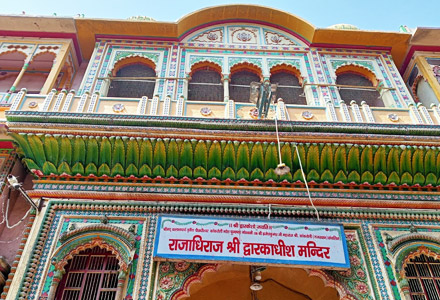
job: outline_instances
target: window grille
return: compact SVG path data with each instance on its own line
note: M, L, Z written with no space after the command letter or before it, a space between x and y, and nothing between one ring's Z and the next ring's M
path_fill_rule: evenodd
M351 73L344 73L337 76L336 84L341 85L346 85L346 87L339 87L339 92L341 99L348 103L354 100L358 103L365 101L369 106L374 107L384 107L384 103L379 92L375 89L369 87L373 87L373 84L367 79L360 75Z
M156 72L148 66L141 64L135 64L126 66L125 66L118 71L115 78L112 79L107 95L109 97L117 97L140 98L143 96L147 96L148 98L152 98L154 93Z
M118 280L118 270L119 268L118 261L113 254L97 247L92 249L88 249L73 257L66 267L66 273L63 277L58 290L56 300L114 300L116 295Z
M440 261L426 255L422 255L410 260L405 268L405 274L409 284L411 300L440 300Z

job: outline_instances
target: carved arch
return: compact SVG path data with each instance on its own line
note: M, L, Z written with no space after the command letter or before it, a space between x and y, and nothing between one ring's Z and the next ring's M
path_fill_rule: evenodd
M201 267L194 273L185 279L182 283L180 288L174 292L170 298L170 300L178 300L184 297L190 296L189 291L191 286L195 283L201 282L204 275L208 272L216 272L218 269L220 265L218 264L206 264Z
M424 75L418 75L415 79L411 88L415 102L420 102L420 100L417 94L417 88L419 83L422 79L426 79L422 76Z
M131 65L140 64L150 67L152 69L157 73L156 70L156 63L152 60L148 58L141 55L135 54L134 54L119 59L119 60L115 61L112 69L109 73L112 75L110 76L116 77L117 72L124 67Z
M10 50L3 52L0 53L0 57L4 55L15 53L18 53L24 55L24 59L23 61L27 60L28 54L26 54L26 53L22 51L17 49L12 49L14 50Z
M30 61L29 64L32 64L35 60L37 58L40 56L47 54L48 54L52 55L54 60L55 60L57 55L54 52L50 51L47 50L47 51L40 52L33 56Z
M304 77L302 77L301 72L296 66L290 64L284 63L278 63L270 68L270 73L271 75L276 74L281 72L285 72L293 75L297 78L301 86L303 83Z
M332 276L323 270L316 269L310 270L305 269L308 272L309 276L313 276L318 277L324 282L324 286L327 287L332 287L336 289L339 294L341 300L358 300L356 297L351 294L349 290L340 283L335 280Z
M73 256L87 249L97 247L109 251L117 257L121 271L127 271L135 253L134 246L135 242L133 234L125 230L115 226L104 224L93 224L76 229L64 234L60 238L60 242L63 244L57 248L52 256L52 261L58 271L63 271L69 260L73 258Z
M191 76L196 72L202 69L209 69L214 71L222 75L222 66L217 63L212 61L208 59L205 60L193 63L190 67L190 71L191 70L189 75Z
M414 243L412 243L406 246L396 253L395 258L396 256L395 264L396 272L399 276L399 280L405 279L405 268L410 260L414 258L423 254L429 257L432 257L437 260L440 260L440 244L439 242L427 244L429 243L421 241L417 241Z
M337 77L338 76L345 73L353 73L361 76L369 80L373 85L374 86L378 86L380 82L375 73L368 68L358 64L354 63L349 63L347 64L343 64L339 66L335 69L335 73Z
M231 66L230 69L230 78L234 74L241 71L248 71L255 74L261 78L262 80L262 69L257 65L250 62L240 62L242 63L237 63Z

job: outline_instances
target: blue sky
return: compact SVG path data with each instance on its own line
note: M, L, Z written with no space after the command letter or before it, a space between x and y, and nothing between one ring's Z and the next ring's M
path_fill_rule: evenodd
M137 15L149 16L159 21L175 21L187 14L205 7L234 3L248 3L267 6L287 11L308 21L317 27L321 28L340 23L352 24L362 29L369 30L398 31L400 25L406 25L411 28L420 27L440 27L440 0L411 1L407 0L369 0L365 1L353 0L313 0L303 1L293 0L277 1L259 0L249 1L239 0L241 2L221 0L212 1L190 0L154 0L105 0L77 0L73 1L57 0L2 0L0 13L5 14L21 14L23 10L27 15L51 15L55 13L59 16L74 16L78 14L83 14L88 18L99 18L122 19Z

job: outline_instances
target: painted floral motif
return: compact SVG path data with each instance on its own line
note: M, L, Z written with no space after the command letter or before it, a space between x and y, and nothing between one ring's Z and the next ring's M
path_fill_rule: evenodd
M223 42L223 29L219 28L218 29L214 29L207 31L203 32L194 38L193 37L192 41L203 42L214 42L218 43Z
M350 257L350 263L354 266L359 266L360 264L360 260L357 256L354 256Z
M368 289L367 285L361 282L356 285L356 289L359 293L364 294L368 293L369 289Z
M237 34L237 39L243 42L247 42L248 41L252 39L250 38L252 38L250 34L246 32L240 32L238 33Z
M169 271L170 267L169 263L163 263L162 265L161 263L161 267L160 271L163 273L167 273Z
M344 286L358 299L372 300L373 299L371 290L366 271L362 253L360 249L360 245L355 231L349 232L346 231L346 236L347 244L350 260L350 269L342 271L336 271L332 273L336 281L340 282Z
M174 281L172 277L168 275L162 278L159 283L160 288L164 290L168 290L172 288L174 285Z
M215 270L217 265L213 264L206 264L190 263L181 261L173 263L167 262L161 262L158 267L159 269L159 275L157 283L158 288L155 297L152 299L159 300L179 299L182 295L187 295L187 289L191 283L200 281L201 275L205 272L211 270L211 271Z
M175 262L175 266L174 264L176 270L180 272L182 272L188 269L190 265L189 263L185 262L177 262L176 264Z
M291 46L298 45L288 38L282 35L275 32L269 31L265 31L265 38L266 44L271 45L287 45Z

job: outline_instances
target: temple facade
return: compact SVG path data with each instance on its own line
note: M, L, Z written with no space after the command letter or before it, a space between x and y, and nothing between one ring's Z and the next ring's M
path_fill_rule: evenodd
M236 299L339 299L424 300L440 299L440 104L440 29L422 28L400 32L365 31L344 23L321 29L289 13L255 5L228 5L202 9L173 22L158 22L148 17L134 17L127 20L17 16L0 16L0 175L3 217L0 226L0 285L4 285L1 299L57 300L90 299L104 300L137 299L169 300Z

